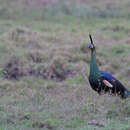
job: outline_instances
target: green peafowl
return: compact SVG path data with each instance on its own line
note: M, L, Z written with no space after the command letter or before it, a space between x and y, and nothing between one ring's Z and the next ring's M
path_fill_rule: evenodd
M96 62L96 49L91 36L89 33L89 37L91 42L88 46L91 50L91 60L90 67L89 82L93 90L97 91L98 93L99 94L108 92L110 94L117 95L121 97L123 99L129 97L130 93L130 91L122 85L123 84L109 73L108 72L100 71L98 66Z

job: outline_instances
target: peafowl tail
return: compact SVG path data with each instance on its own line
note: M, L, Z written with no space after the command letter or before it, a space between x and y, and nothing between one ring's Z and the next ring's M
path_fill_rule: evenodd
M122 98L130 98L130 90L129 92L128 90L124 92L124 97Z
M128 95L130 98L130 91L128 91Z

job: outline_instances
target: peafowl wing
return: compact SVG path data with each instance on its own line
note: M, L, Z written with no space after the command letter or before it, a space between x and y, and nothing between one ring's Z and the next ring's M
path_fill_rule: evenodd
M107 72L101 71L101 75L103 84L107 87L109 87L109 91L110 89L112 94L117 94L121 96L123 99L125 96L126 92L129 92L119 80L118 80L109 73Z

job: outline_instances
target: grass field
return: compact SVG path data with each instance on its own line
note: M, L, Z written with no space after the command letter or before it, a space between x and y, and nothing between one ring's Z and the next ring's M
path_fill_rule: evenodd
M20 8L15 0L11 2L7 0L4 1L0 0L0 67L6 70L8 74L3 78L0 79L0 130L37 130L41 129L48 130L130 130L130 99L123 100L118 97L105 94L105 95L100 96L92 90L88 82L90 55L90 51L87 47L89 41L88 37L89 31L92 35L97 48L97 61L101 69L110 72L118 79L130 90L130 28L129 18L130 20L129 8L130 2L127 0L123 0L106 2L102 0L98 0L98 2L87 0L85 4L81 3L78 5L72 4L71 6L63 1L50 7L38 8L32 8L23 4ZM21 0L24 4L25 0Z

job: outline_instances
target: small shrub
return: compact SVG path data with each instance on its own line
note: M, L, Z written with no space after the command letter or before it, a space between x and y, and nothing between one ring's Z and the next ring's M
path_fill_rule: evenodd
M45 124L39 121L35 122L32 124L33 129L34 128L44 128L45 126Z
M118 112L113 110L111 110L107 112L106 118L116 118L114 117L118 116Z

